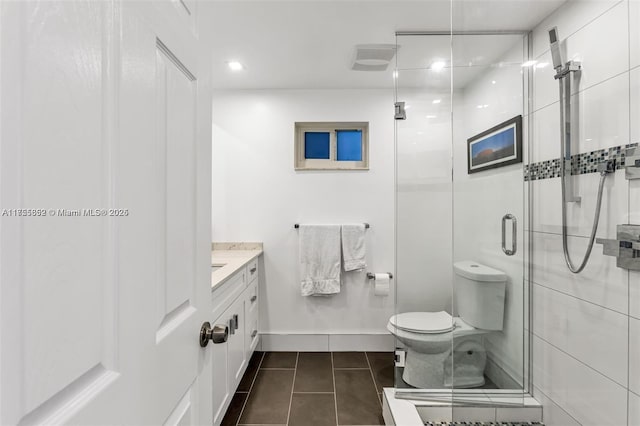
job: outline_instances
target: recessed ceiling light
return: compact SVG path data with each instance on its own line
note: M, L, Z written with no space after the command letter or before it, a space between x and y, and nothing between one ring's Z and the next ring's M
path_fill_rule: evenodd
M522 67L530 67L536 64L538 62L534 60L529 60L531 61L527 61L522 64Z
M492 84L494 84L495 86L496 82L495 80L494 80L492 80Z
M437 104L441 103L441 99L434 99L432 102L433 104Z
M437 117L436 115L427 115L426 118L429 119L433 119Z
M434 71L442 71L445 67L446 65L444 61L436 61L431 64L430 69Z
M244 67L240 62L236 61L228 61L227 64L230 70L235 71L240 71L244 69Z

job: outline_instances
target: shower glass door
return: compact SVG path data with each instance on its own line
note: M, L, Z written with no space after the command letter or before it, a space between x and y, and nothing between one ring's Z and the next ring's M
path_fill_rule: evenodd
M527 134L528 68L524 66L528 45L526 33L401 33L397 35L396 102L404 102L406 119L396 119L396 312L394 328L399 357L396 373L396 397L451 403L454 420L475 420L456 417L455 405L521 405L528 388L528 293L526 263L528 249L524 231L528 221L523 160L528 149Z

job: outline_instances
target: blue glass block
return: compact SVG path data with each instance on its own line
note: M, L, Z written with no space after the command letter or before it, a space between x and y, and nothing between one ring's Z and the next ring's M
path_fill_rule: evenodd
M362 161L362 130L337 130L337 161Z
M305 132L305 159L330 159L330 132Z

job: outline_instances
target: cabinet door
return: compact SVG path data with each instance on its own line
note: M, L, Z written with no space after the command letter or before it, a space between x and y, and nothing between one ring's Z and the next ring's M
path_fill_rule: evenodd
M212 368L213 373L212 375L213 387L212 391L213 401L213 420L215 426L220 425L224 416L230 398L233 390L229 384L227 371L229 362L228 353L228 340L227 343L212 344ZM214 324L225 326L229 325L226 311Z
M246 363L245 338L245 302L244 297L240 296L227 311L231 324L229 338L227 343L228 347L228 378L230 389L234 392L242 377Z

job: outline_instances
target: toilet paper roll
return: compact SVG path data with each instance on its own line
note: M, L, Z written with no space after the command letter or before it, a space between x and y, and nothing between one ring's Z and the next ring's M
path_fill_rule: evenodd
M390 278L388 273L375 273L375 287L374 294L377 296L388 296L390 289Z

